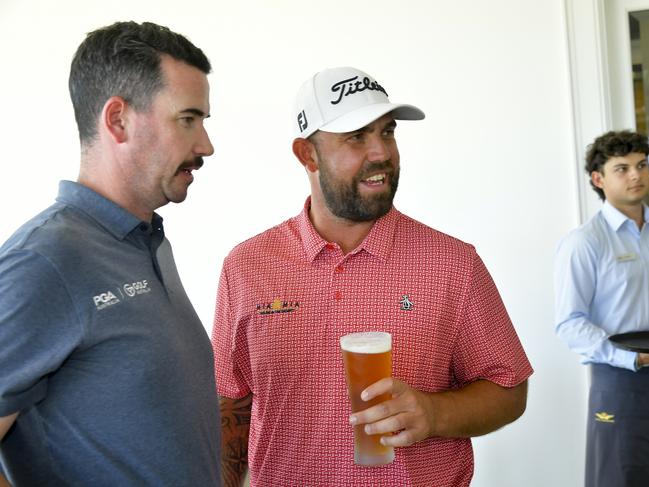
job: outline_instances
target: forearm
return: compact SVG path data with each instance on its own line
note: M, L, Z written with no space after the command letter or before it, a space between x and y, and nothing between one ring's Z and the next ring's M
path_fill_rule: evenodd
M525 410L527 394L527 381L511 388L505 388L486 380L478 380L461 389L428 394L431 430L429 436L434 437L463 438L484 435L496 430L512 422L522 415Z
M0 487L11 487L11 486L4 476L0 474Z
M350 415L351 425L364 424L366 434L388 434L380 439L383 444L396 447L408 446L431 437L464 438L487 434L517 419L525 411L527 394L527 381L508 389L486 380L478 380L460 389L432 393L414 389L404 382L393 378L384 378L366 388L360 395L363 400L368 401L382 394L390 394L393 398Z
M248 464L248 444L252 399L252 394L240 399L232 399L220 396L221 432L222 438L221 467L224 487L239 487L243 484Z
M584 316L578 316L561 323L556 327L556 333L560 340L564 342L570 350L580 355L590 362L601 363L605 363L617 367L625 368L631 370L635 370L635 364L636 354L616 347L608 340L608 333L602 328L592 323Z

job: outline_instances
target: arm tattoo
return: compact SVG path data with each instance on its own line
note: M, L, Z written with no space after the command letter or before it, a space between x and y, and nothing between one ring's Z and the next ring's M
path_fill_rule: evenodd
M221 428L222 440L222 453L221 464L224 487L240 487L245 476L248 462L248 444L252 399L252 394L239 399L232 399L225 397L220 397Z

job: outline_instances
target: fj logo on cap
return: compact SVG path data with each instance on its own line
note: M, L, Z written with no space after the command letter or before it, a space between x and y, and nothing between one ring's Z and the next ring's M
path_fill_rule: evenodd
M331 91L334 93L338 93L338 98L330 102L332 105L336 105L341 101L343 97L367 90L375 91L379 91L388 96L384 88L376 81L370 81L369 77L365 77L361 80L358 80L358 75L353 77L340 81L331 86Z
M304 131L308 126L308 123L305 112L304 110L298 114L297 118L298 124L300 131Z

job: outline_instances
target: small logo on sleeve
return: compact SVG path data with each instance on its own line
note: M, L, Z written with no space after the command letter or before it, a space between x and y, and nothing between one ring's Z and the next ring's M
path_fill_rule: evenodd
M272 302L266 303L261 303L256 305L256 309L257 313L261 315L283 313L287 313L295 311L300 308L300 304L296 301L292 301L282 300L276 297Z
M400 303L400 309L404 311L412 311L414 307L414 302L410 299L408 295L403 295L401 300Z

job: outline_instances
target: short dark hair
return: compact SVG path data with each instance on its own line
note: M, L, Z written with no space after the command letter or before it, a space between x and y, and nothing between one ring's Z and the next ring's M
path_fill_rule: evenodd
M589 176L594 171L603 173L603 167L608 160L613 157L622 157L632 153L636 153L649 154L649 144L647 136L627 130L621 131L610 131L596 138L593 143L587 147L585 170ZM590 183L592 187L602 200L605 200L605 195L602 189L595 186L591 179Z
M145 110L149 108L154 95L165 85L160 65L160 54L166 54L177 60L182 61L208 74L211 70L210 62L203 52L182 35L172 32L169 28L148 22L140 24L130 21L116 23L90 32L78 48L72 61L69 80L69 89L79 133L81 144L91 142L97 135L97 119L106 101L112 96L119 96L123 98L137 110Z

